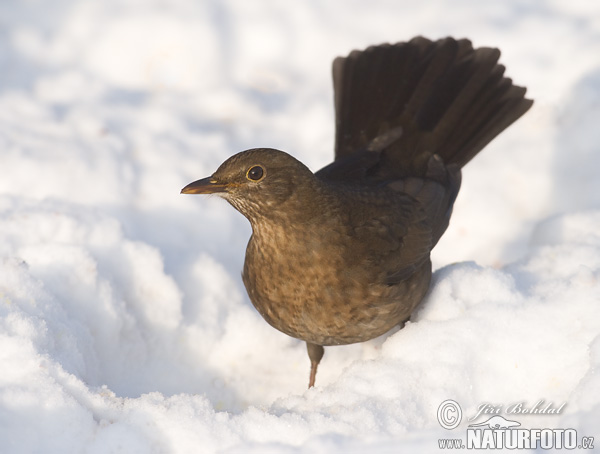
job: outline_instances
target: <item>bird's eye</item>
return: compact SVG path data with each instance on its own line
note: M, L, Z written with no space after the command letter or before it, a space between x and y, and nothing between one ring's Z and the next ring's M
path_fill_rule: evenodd
M257 181L261 180L264 176L264 170L261 166L257 165L252 167L247 171L246 176L249 180L256 181Z

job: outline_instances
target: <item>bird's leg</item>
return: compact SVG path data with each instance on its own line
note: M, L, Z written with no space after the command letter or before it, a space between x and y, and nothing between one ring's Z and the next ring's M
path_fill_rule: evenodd
M309 382L309 388L314 386L316 376L317 368L324 354L324 350L323 346L310 343L306 342L308 354L311 362L311 366Z

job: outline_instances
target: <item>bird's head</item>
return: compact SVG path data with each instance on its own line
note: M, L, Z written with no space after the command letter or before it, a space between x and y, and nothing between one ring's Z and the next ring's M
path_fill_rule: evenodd
M298 205L303 203L302 195L312 190L316 180L314 174L302 163L288 154L279 150L263 148L257 148L241 152L229 158L210 176L190 183L181 190L181 194L217 194L225 199L251 221L263 217L273 217L279 210L284 209L290 210L289 205ZM291 210L297 210L298 206L294 206Z

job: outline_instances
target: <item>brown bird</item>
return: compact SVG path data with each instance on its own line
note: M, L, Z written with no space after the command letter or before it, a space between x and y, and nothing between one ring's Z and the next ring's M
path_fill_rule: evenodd
M525 88L514 86L498 62L500 50L491 48L473 49L470 40L446 38L435 42L419 36L409 42L371 47L334 60L333 73L336 120L335 162L314 173L286 152L260 147L238 153L224 162L212 176L190 183L181 192L185 194L219 194L250 221L252 227L242 277L250 299L263 318L278 330L306 342L311 365L309 387L314 385L317 368L326 346L356 343L374 338L405 322L428 291L432 274L430 252L447 228L461 180L461 168L495 137L529 109L533 101L524 98Z

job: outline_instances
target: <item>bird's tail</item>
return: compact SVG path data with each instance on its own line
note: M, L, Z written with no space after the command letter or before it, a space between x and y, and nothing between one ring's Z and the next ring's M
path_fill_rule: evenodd
M388 173L391 178L414 174L417 168L424 168L432 154L437 154L445 163L462 167L495 137L529 109L533 101L524 98L527 89L513 85L511 79L504 77L504 66L497 64L501 51L491 48L473 49L471 41L448 38L433 42L421 36L404 43L371 47L362 52L354 51L348 57L336 59L333 66L336 116L336 161L360 150L381 151L377 173L381 177Z

